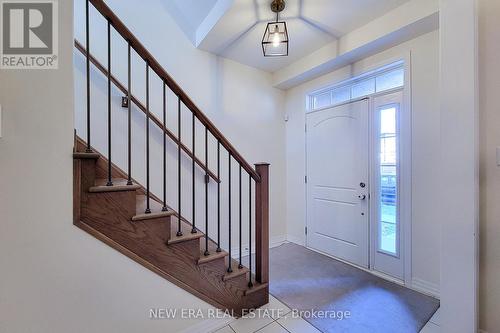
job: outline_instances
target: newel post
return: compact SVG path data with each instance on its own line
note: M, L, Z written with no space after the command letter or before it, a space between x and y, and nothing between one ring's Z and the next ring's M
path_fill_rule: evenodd
M256 280L260 283L269 283L269 163L260 163L255 165L256 171L260 177L260 182L256 182L255 205L255 238L256 252L255 256L256 264Z

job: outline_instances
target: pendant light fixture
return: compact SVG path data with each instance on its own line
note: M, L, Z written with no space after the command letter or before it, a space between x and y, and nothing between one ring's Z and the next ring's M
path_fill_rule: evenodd
M265 57L288 56L288 52L289 44L287 26L285 21L279 21L279 13L283 11L285 7L285 0L273 0L271 4L271 10L276 13L276 21L267 23L266 29L262 41L262 45L263 53Z

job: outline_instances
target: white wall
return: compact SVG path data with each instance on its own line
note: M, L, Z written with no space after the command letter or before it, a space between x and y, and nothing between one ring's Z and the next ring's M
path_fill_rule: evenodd
M160 0L149 1L147 6L140 6L135 1L109 0L108 4L199 107L215 124L250 164L264 161L270 163L270 231L271 241L284 240L285 230L285 167L285 125L283 116L284 92L272 87L271 74L196 49L176 24ZM107 153L106 136L107 84L103 75L94 70L92 84L92 144L102 153ZM126 110L120 107L120 94L113 88L113 160L125 170L127 165L126 138ZM145 122L143 113L134 108L133 119L133 177L145 185ZM85 68L84 57L75 50L76 79L75 94L77 111L75 125L79 134L85 138ZM151 125L151 191L161 197L162 191L162 141L161 134L155 125ZM107 66L107 52L106 25L102 17L93 13L91 20L91 52L96 55L103 64ZM168 140L167 203L177 210L177 147ZM126 71L127 51L125 42L113 31L112 56L112 71L125 85L127 81ZM221 150L221 171L223 182L221 186L222 246L228 249L227 206L228 187L227 176L227 151ZM192 221L192 198L191 161L184 157L182 167L183 215ZM132 63L133 81L132 92L145 103L145 63L134 54ZM233 161L232 176L233 220L233 253L237 255L238 219L238 165ZM196 185L196 225L204 231L205 215L203 174L197 166ZM162 107L162 85L156 74L150 71L150 100L152 112L161 119ZM213 181L209 187L210 236L216 239L216 186ZM167 125L173 132L177 134L177 98L168 90ZM248 243L247 221L248 215L248 175L243 172L243 245ZM75 5L76 37L84 44L84 1L78 0ZM182 109L182 140L188 147L192 147L190 110ZM196 124L196 151L199 158L204 161L204 130L201 124ZM217 172L216 141L209 137L209 164L212 171Z
M490 333L497 332L500 326L500 318L498 314L500 303L500 248L498 240L500 232L500 169L496 160L496 148L500 146L500 114L498 110L498 93L500 89L500 65L498 61L500 57L500 47L499 43L494 42L500 34L500 2L491 0L479 0L479 58L480 120L481 145L480 166L480 225L481 245L480 250L481 254L480 279L479 327Z
M289 118L286 131L287 141L287 231L288 239L301 243L305 242L304 228L305 224L305 135L304 131L306 99L307 93L402 58L407 57L411 51L412 156L412 270L411 281L413 287L435 294L439 294L440 270L440 232L438 182L438 176L435 170L440 162L439 74L439 44L438 32L435 31L353 64L287 91L286 102L286 113Z
M72 225L72 155L74 122L73 111L73 64L72 53L73 1L59 1L59 70L0 70L0 101L3 111L3 136L0 141L0 333L31 332L174 332L194 324L197 320L149 320L149 309L153 307L198 307L206 309L210 306L134 262Z
M477 305L478 271L479 260L478 256L479 182L479 164L478 69L477 0L440 0L440 71L441 161L439 170L440 176L440 203L442 232L441 239L441 329L445 332L469 333L478 331L477 323L478 309Z

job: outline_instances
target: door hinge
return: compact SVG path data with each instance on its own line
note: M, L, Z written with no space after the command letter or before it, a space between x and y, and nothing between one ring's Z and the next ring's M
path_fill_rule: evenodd
M306 133L307 131L307 123L306 123L304 128L305 130Z
M305 235L307 235L308 231L307 226L305 228Z
M307 183L307 175L305 175L304 178L306 185Z

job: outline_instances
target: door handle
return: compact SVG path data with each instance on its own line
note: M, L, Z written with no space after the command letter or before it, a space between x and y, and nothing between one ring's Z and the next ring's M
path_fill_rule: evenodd
M358 198L361 200L365 200L366 199L366 195L364 194L360 195L358 195Z

